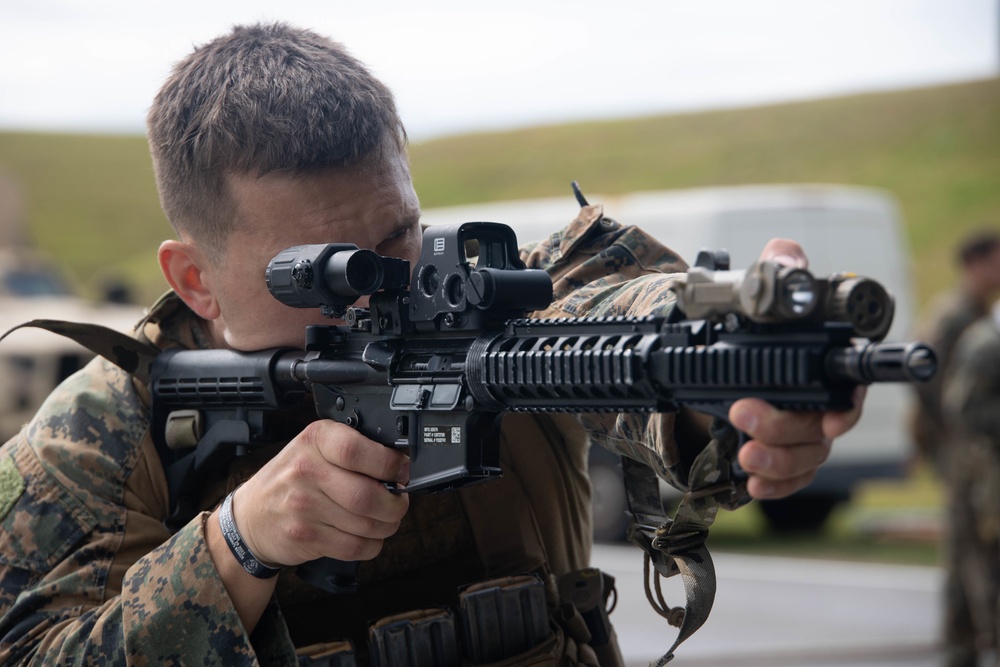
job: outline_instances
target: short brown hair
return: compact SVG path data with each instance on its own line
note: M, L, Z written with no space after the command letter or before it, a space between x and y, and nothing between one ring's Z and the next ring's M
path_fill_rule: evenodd
M985 228L966 237L958 249L958 260L964 267L988 257L1000 248L1000 233Z
M234 27L231 32L195 49L189 56L178 63L156 97L147 118L148 137L163 210L178 233L183 230L204 245L210 256L219 256L235 223L235 209L226 189L226 174L263 174L280 170L298 172L360 165L390 149L405 150L406 137L391 91L339 44L312 32L279 23Z

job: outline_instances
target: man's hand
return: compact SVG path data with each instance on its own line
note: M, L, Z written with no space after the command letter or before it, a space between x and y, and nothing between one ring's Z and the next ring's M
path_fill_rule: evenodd
M267 564L292 566L325 556L347 561L372 559L380 552L384 539L395 533L409 506L409 495L390 492L382 481L404 484L409 480L409 457L364 437L352 428L328 419L312 423L234 493L233 512L238 530L252 553ZM204 526L208 548L222 582L247 633L252 633L272 596L278 578L258 579L247 573L229 551L215 511Z
M752 438L741 449L738 456L739 465L749 474L748 491L755 499L771 499L787 496L803 488L812 481L818 468L828 457L833 439L846 432L856 424L861 414L861 407L866 391L866 387L859 387L854 397L854 409L844 412L794 412L778 410L763 400L755 399L743 399L733 404L729 414L731 424Z
M236 492L233 505L236 523L250 549L259 559L272 564L295 565L321 557L330 557L345 561L370 560L379 554L384 539L395 533L408 507L408 494L390 492L382 482L408 483L410 462L406 455L368 439L352 428L330 420L320 420L312 423Z
M854 396L854 409L844 412L795 412L778 410L763 400L755 399L743 399L733 404L729 414L732 425L752 437L741 449L738 456L740 466L749 474L748 491L753 498L766 499L787 496L803 488L812 481L818 468L828 457L833 439L846 432L857 423L866 391L866 387L859 387ZM784 239L771 239L759 258L799 268L807 268L808 261L799 243Z

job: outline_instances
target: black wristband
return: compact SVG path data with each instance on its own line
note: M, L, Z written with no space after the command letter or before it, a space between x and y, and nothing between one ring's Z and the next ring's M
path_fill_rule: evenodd
M229 548L233 555L244 569L248 573L256 578L265 579L273 577L280 573L282 568L267 565L254 555L246 545L236 525L232 508L235 490L227 495L219 511L219 522L222 533Z

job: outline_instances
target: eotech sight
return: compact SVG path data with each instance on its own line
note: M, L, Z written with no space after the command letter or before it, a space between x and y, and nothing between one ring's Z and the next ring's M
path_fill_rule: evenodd
M305 350L277 349L249 353L226 350L167 350L157 357L151 368L154 432L179 458L168 471L174 523L181 524L194 515L202 479L258 445L269 443L269 417L313 400L317 417L336 420L387 446L407 449L411 459L409 493L441 491L500 476L498 417L507 411L588 412L674 412L684 405L725 419L733 401L758 396L781 408L801 410L848 409L857 384L925 380L935 372L934 351L921 343L880 343L892 320L892 299L877 282L847 274L818 279L807 271L761 261L746 271L730 271L724 253L701 253L696 266L669 281L678 301L670 316L530 320L525 314L548 307L553 293L548 273L526 268L518 257L514 232L502 224L474 222L427 228L411 288L408 262L343 244L296 246L279 253L268 266L266 278L270 293L289 306L315 308L346 323L310 326L305 333ZM329 590L352 590L353 569L326 558L311 565L310 582ZM353 305L367 294L367 307Z

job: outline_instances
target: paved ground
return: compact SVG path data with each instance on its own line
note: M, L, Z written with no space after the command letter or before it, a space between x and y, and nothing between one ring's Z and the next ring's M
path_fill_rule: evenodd
M942 664L937 648L940 619L939 592L943 576L938 568L866 564L713 554L718 577L718 593L712 614L706 625L680 648L672 665L679 667L765 667L929 667ZM597 545L593 564L615 575L620 599L613 616L627 665L638 667L658 658L672 642L677 632L651 610L643 593L641 553L632 546ZM679 582L669 580L664 587L669 603L678 604L684 600Z

